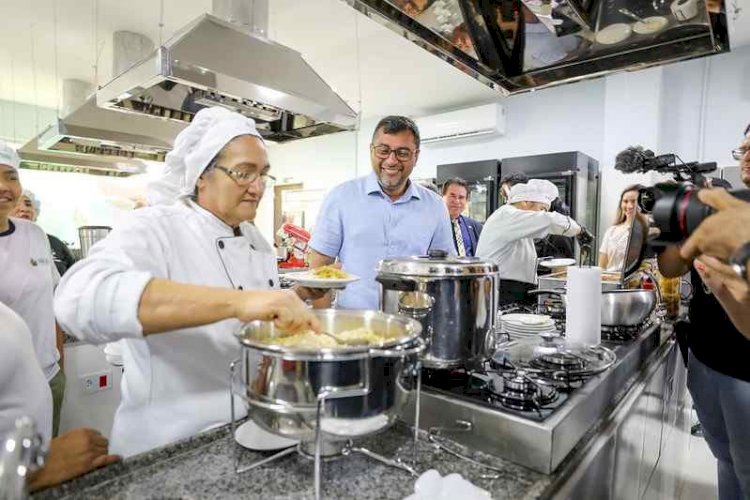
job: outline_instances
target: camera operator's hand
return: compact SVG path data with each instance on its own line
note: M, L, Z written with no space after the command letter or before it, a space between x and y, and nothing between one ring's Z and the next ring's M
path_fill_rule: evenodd
M709 189L698 191L699 200L719 211L705 219L682 246L680 253L683 258L689 261L702 254L710 255L726 261L737 247L750 240L750 203L739 200L723 189Z
M581 231L575 236L580 246L590 246L594 240L594 236L585 228L581 225Z

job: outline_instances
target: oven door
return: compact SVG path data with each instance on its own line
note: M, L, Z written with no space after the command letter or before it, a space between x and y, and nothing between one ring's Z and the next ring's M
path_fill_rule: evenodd
M481 181L469 182L469 203L466 211L464 215L474 219L482 223L484 223L497 207L497 200L494 180L485 180Z

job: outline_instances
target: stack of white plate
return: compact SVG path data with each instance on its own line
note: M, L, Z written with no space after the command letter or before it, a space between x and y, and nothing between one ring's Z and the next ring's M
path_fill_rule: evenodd
M552 333L556 332L555 323L550 316L544 315L511 313L513 314L505 314L501 316L502 326L503 330L513 338L526 337L532 337L544 333Z

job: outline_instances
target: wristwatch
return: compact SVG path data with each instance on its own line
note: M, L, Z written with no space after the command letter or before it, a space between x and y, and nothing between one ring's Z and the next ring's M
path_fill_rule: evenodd
M748 273L748 260L750 260L750 242L746 242L735 250L730 257L729 263L737 275L744 280L750 280Z

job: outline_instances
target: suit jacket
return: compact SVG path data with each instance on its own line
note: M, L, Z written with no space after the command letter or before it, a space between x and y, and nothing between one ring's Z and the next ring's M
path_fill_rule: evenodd
M478 221L474 219L461 215L459 216L464 222L468 230L470 241L473 250L472 257L476 251L477 245L482 229L482 224ZM454 248L456 243L454 234Z

